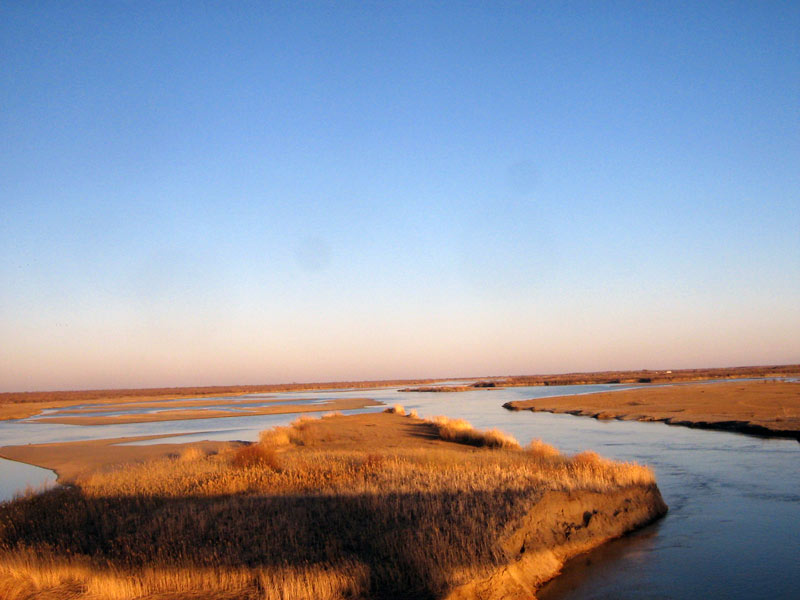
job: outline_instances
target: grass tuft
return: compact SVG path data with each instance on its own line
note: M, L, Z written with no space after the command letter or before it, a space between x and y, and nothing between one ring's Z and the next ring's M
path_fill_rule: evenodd
M238 449L231 458L231 464L235 467L240 469L261 468L265 467L279 472L281 466L274 448L261 444L251 444Z
M187 462L199 460L206 457L206 453L202 449L197 446L188 446L181 451L178 458L181 461Z
M453 419L442 416L437 416L428 421L434 425L440 438L444 440L480 447L511 449L520 449L520 443L512 436L495 429L484 431L477 430L467 421L460 419Z
M552 446L545 443L539 439L533 439L525 449L527 453L538 458L549 459L560 457L562 456L559 450Z

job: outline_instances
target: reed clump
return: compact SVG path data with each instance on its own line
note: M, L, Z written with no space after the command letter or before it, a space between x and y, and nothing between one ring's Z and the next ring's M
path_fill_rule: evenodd
M264 467L272 469L276 471L280 469L280 463L274 448L263 444L255 444L242 447L235 452L231 459L231 464L236 467L243 469L247 469Z
M585 454L571 458L540 442L523 451L511 436L477 431L461 422L439 418L432 421L396 421L469 446L438 442L425 448L413 444L367 448L340 446L330 439L331 419L300 419L291 426L265 431L258 443L225 449L215 454L187 451L175 456L96 473L70 488L59 488L0 505L0 597L10 600L38 597L123 600L169 598L303 599L326 600L349 598L437 598L456 586L493 572L508 559L496 541L550 490L608 490L635 484L653 485L653 473L645 467L610 462ZM396 416L374 415L376 422Z
M430 420L443 440L472 445L480 447L514 449L521 449L518 441L510 435L495 429L484 431L477 430L467 421L460 419L453 419L442 416L437 416Z

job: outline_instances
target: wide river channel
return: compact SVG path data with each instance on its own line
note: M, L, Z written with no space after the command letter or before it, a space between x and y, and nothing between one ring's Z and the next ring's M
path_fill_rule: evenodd
M523 445L537 437L569 454L591 449L609 458L648 464L655 470L661 491L670 508L668 515L656 524L571 561L562 574L540 592L539 600L662 599L718 598L737 599L800 599L800 444L793 440L768 439L654 423L604 421L567 415L506 411L501 404L511 400L622 389L619 385L510 388L452 393L401 393L394 390L321 391L262 396L266 399L321 400L345 397L370 397L388 404L400 403L426 417L442 414L466 419L479 428L498 428L513 434ZM46 419L0 422L0 445L10 445L159 434L188 434L149 443L182 442L204 439L229 440L255 440L260 430L292 421L298 415L268 415L119 425L85 426L49 424ZM0 459L0 501L28 485L37 487L53 480L52 472ZM218 399L221 406L243 399L239 397ZM117 413L140 412L132 405L130 410Z

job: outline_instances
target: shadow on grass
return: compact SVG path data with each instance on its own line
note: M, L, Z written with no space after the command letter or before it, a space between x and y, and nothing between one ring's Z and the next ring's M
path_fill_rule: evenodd
M451 586L453 574L477 573L503 561L495 543L504 526L533 503L530 493L499 492L453 493L425 493L335 496L270 496L238 495L171 498L147 496L90 497L75 489L60 489L0 506L0 548L9 551L23 547L62 557L84 557L99 568L122 569L134 573L145 568L229 567L234 568L331 568L352 561L365 565L369 574L367 595L372 598L435 598Z

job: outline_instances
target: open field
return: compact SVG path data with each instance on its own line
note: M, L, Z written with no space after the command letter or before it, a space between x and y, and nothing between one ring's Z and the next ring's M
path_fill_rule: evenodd
M759 381L755 382L727 382L710 384L680 385L656 388L642 388L613 392L544 398L509 402L504 407L514 410L527 410L571 414L606 419L661 421L671 424L702 428L726 430L768 436L791 437L800 440L800 382Z
M185 420L283 414L325 412L337 410L348 410L380 405L382 403L366 398L340 398L314 404L283 404L275 406L248 406L242 403L237 410L214 409L210 406L205 408L199 407L194 410L165 410L150 414L131 414L94 416L89 413L49 417L37 422L73 425L83 425L87 426L138 423ZM187 406L180 401L173 404L177 406Z
M462 421L440 418L424 422L397 409L392 413L300 419L293 425L264 432L260 443L248 445L175 445L120 447L104 442L55 444L42 451L30 446L2 449L22 452L13 457L55 467L74 485L0 505L0 596L13 600L24 598L271 598L529 598L542 582L554 576L567 558L660 517L666 510L649 468L607 461L588 451L571 458L538 441L524 449L502 432L478 432ZM72 467L54 465L53 458L72 454Z

